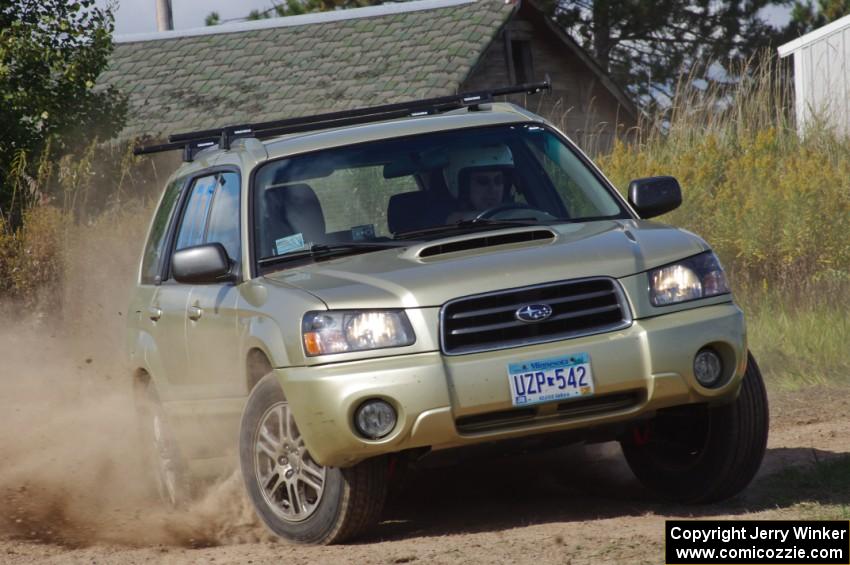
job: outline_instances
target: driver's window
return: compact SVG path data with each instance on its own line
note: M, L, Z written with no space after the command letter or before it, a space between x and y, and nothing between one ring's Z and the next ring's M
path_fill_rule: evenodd
M222 244L231 260L238 262L241 256L240 241L240 178L236 173L226 172L219 175L218 180L218 187L211 208L209 222L204 242L209 243L217 242Z
M178 234L175 250L179 250L198 245L203 243L205 227L216 186L216 174L196 179L193 184L190 196L188 200Z
M241 256L240 233L240 176L233 172L225 172L199 178L193 183L191 191L179 229L175 250L208 243L222 243L230 259L238 262Z

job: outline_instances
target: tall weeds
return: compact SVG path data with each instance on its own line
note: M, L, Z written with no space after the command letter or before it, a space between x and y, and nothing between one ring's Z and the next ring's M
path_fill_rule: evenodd
M0 211L0 310L16 309L36 313L62 305L62 283L66 274L75 272L75 265L81 261L81 254L71 252L74 242L80 241L87 232L104 231L103 226L118 223L132 224L131 230L147 222L148 214L138 212L158 194L159 180L152 162L136 159L128 144L105 145L95 141L70 155L56 157L49 148L42 153L36 167L29 166L27 153L17 153L11 173L5 180L12 188L12 208L7 211ZM35 178L29 175L27 170L37 170ZM23 221L13 222L12 215L16 215Z
M672 106L642 119L638 128L597 161L618 187L625 190L630 179L663 174L677 176L683 188L684 206L660 220L697 232L715 248L730 274L738 299L748 313L751 346L772 378L794 386L838 379L850 381L850 205L850 142L837 136L823 120L799 136L793 120L789 83L772 62L753 68L738 85L728 89L699 90L689 78L682 80ZM138 241L149 218L150 199L159 193L162 182L152 159L136 160L125 146L92 145L67 158L42 160L36 178L26 177L26 155L21 155L20 174L13 178L17 198L27 199L28 209L23 227L12 231L0 217L0 305L12 302L30 309L62 301L61 282L66 277L65 291L88 284L87 273L96 272L100 278L112 276L98 267L115 264L115 271L129 271L135 260L118 242L105 246L101 243L131 232ZM108 261L82 248L92 244L114 250ZM173 170L172 162L164 164L163 171Z
M659 220L687 228L705 238L715 250L730 273L738 298L749 314L751 345L774 375L792 384L839 378L850 380L850 262L850 141L837 135L824 120L799 133L793 119L789 85L772 62L753 68L732 91L713 90L701 91L684 80L671 108L642 120L634 144L617 143L611 153L599 159L600 166L618 187L625 191L630 179L656 175L673 175L681 182L684 201L682 207Z
M707 238L733 273L739 284L748 288L774 288L793 293L811 294L817 288L850 282L850 246L846 232L850 226L850 144L823 125L799 135L789 114L790 95L771 66L763 65L742 81L731 97L683 87L672 109L642 125L638 143L631 145L618 143L611 154L600 160L601 166L618 186L625 187L629 179L666 173L678 177L683 189L684 205L663 220L687 227Z

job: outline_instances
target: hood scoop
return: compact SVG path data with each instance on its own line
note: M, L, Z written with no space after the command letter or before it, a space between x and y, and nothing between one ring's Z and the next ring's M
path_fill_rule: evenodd
M478 235L474 237L447 241L423 247L416 255L420 258L427 258L445 254L483 248L529 242L548 242L554 240L557 234L548 229L536 229L532 230L493 233L486 235Z

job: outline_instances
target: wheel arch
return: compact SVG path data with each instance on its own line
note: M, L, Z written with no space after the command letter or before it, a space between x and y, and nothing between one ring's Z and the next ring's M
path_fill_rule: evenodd
M148 388L153 382L154 380L150 372L145 367L138 367L132 371L131 376L132 388L134 395L138 396L145 394Z
M249 349L246 356L246 363L245 367L246 371L246 390L249 394L260 380L274 368L267 352L258 345Z

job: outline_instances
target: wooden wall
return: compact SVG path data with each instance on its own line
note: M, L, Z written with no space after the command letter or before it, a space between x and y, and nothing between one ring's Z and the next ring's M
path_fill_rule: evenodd
M523 57L512 55L512 49L524 49L518 42L530 42L530 76L535 81L542 81L548 73L553 86L551 91L542 95L510 97L510 101L521 105L551 121L588 152L595 154L609 150L618 131L620 135L635 125L635 118L611 92L585 62L535 14L521 10L498 34L461 87L462 91L488 89L515 83L522 71L514 68L514 60Z
M796 117L799 131L803 135L809 127L831 127L838 133L850 137L850 15L822 28L822 33L817 30L802 38L803 44L793 51Z

